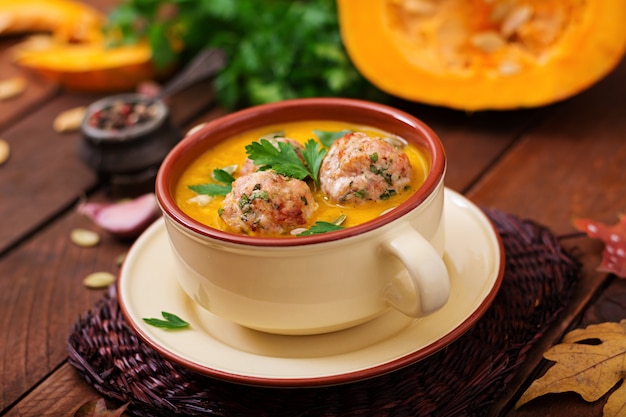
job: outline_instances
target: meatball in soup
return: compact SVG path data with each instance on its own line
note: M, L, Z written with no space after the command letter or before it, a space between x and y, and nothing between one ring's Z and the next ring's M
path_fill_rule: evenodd
M386 200L410 187L412 167L408 157L405 153L379 137L371 137L361 132L353 132L345 135L333 143L321 166L320 175L320 181L322 190L329 200L335 203L346 204L361 204L368 201L376 201Z
M283 176L271 171L256 171L238 178L232 184L232 191L225 196L220 216L232 230L244 233L285 234L296 228L306 225L318 207L307 182Z

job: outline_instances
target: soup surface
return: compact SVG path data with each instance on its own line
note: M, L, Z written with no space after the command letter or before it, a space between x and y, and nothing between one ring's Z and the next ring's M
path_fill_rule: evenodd
M319 149L329 150L326 146L321 144L317 135L320 131L328 134L345 131L359 132L371 137L382 138L407 156L410 163L410 172L407 185L402 187L402 191L390 193L377 201L365 201L356 205L349 201L333 201L322 191L322 187L310 178L306 179L317 207L305 223L288 232L248 231L242 233L259 236L279 236L292 237L302 233L329 231L328 227L313 227L333 224L342 227L349 227L366 222L399 205L421 186L429 169L429 161L424 152L400 138L372 128L333 121L311 120L269 126L249 131L224 141L202 154L184 171L175 188L175 201L182 211L197 221L214 228L235 233L243 232L232 228L223 218L225 197L221 195L208 195L201 190L205 184L228 186L221 176L216 176L215 170L222 170L232 174L233 179L241 177L243 171L249 169L250 163L246 147L252 143L258 142L263 138L286 137L303 144L312 139L319 143Z

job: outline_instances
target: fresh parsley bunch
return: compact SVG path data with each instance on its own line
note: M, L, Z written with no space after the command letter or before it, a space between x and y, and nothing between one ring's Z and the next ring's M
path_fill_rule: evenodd
M339 30L338 18L334 0L123 0L109 16L109 32L114 34L119 43L131 43L147 38L153 50L153 60L159 66L186 62L203 48L212 47L221 48L227 55L229 62L215 80L217 98L221 104L229 109L299 97L329 96L357 97L382 102L388 97L364 79L351 63L343 47Z

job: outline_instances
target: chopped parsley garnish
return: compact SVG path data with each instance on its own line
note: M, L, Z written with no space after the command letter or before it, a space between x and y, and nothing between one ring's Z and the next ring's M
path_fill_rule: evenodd
M333 223L321 221L317 221L314 225L312 225L309 229L296 235L299 236L306 236L340 230L344 228L344 227L338 225Z
M388 189L381 193L379 197L382 200L386 200L395 195L396 193L397 192L393 189Z
M162 314L164 320L155 318L143 318L144 321L149 324L156 327L170 329L180 329L184 328L189 327L189 323L174 314L163 311Z
M357 198L364 199L368 196L366 195L368 194L366 189L362 189L353 192L353 195L357 197Z
M319 180L318 176L320 167L323 159L328 151L313 139L306 141L302 154L305 163L299 158L293 145L287 142L276 142L278 149L266 139L262 139L258 142L254 142L246 146L246 152L249 158L257 165L259 165L261 170L267 170L271 169L280 174L285 176L303 180L309 177L319 186Z
M254 200L258 200L269 201L269 195L267 191L261 189L261 185L257 183L250 194L251 195L242 194L238 204L240 209L244 215L252 212L253 208L253 204Z
M232 182L236 180L231 174L226 171L222 169L214 169L213 174L213 178L217 181L223 184L209 183L193 185L190 185L187 187L198 194L203 194L211 196L224 196L228 194L232 189Z
M213 173L213 177L215 180L225 184L230 184L235 181L235 179L230 173L223 169L214 169Z
M330 131L313 130L313 133L317 136L319 140L325 147L330 148L335 141L340 138L349 133L353 132L349 130L343 130L334 132Z
M375 165L371 164L370 166L370 170L371 172L380 176L384 178L388 185L393 185L393 179L391 174L387 172L388 168L377 168Z

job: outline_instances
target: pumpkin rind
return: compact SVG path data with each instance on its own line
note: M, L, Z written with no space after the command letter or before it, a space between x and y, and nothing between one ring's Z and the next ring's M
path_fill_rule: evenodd
M383 91L408 100L470 111L490 109L510 109L545 105L564 99L582 91L607 75L621 59L626 48L626 0L422 0L337 0L342 40L351 59L363 76ZM437 22L458 21L459 16L465 16L461 31L465 36L458 55L442 53L449 47L441 38L442 31ZM504 47L500 44L505 24L493 24L494 8L505 3L512 6L509 13L518 12L517 32L509 33ZM557 12L568 19L554 20L553 25L562 24L557 36L550 32L543 38L535 36L542 43L539 48L527 41L523 44L520 39L534 39L533 27L550 20ZM526 14L526 25L518 23L524 19L522 7L532 11ZM445 65L442 56L452 57L453 64ZM406 18L403 13L418 13L418 18ZM411 41L413 35L420 35L421 43ZM419 20L419 13L426 13L426 18ZM503 59L510 56L515 58L508 63ZM461 64L453 62L459 56Z

